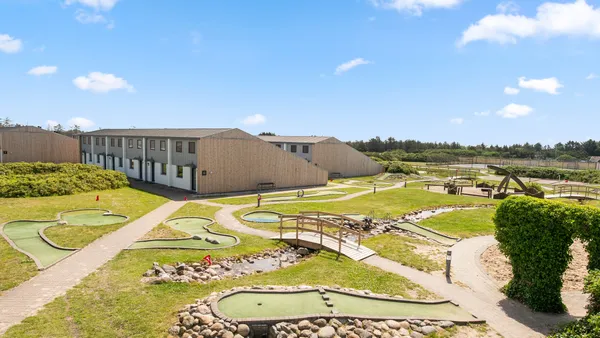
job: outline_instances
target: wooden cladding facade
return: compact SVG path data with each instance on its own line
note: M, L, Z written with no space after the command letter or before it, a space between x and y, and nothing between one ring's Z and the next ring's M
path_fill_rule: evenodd
M326 140L313 144L312 162L322 168L327 170L331 176L338 173L345 177L367 176L379 174L383 171L383 167L378 163L346 144L332 137Z
M256 191L258 183L274 183L277 188L286 188L323 185L327 184L328 172L293 154L284 151L271 144L238 129L232 130L199 139L197 143L197 185L199 194L210 194L237 191Z
M36 127L15 127L13 128L0 128L0 148L2 152L2 162L46 162L61 163L65 162L80 163L79 141L73 138L62 135Z

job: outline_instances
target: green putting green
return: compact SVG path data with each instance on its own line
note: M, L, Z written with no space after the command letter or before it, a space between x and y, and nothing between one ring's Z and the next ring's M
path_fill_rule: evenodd
M385 318L394 318L398 317L461 321L473 321L474 317L459 307L449 302L431 303L418 303L399 300L378 299L373 297L366 298L332 291L325 292L334 307L328 307L317 290L305 292L291 293L263 293L241 292L229 296L218 301L218 308L226 316L234 319L261 318L292 316L306 316L330 313L333 308L342 314L356 317L367 316L373 316Z
M176 229L192 235L198 236L202 239L185 238L179 239L162 239L137 241L130 246L130 249L167 248L203 249L214 249L232 246L238 243L237 237L215 233L211 233L205 228L214 223L212 219L197 217L183 217L165 221L164 224ZM206 241L206 238L216 239L219 243L217 244Z
M244 220L257 223L275 223L280 222L279 216L281 215L280 213L267 211L253 211L255 212L250 212L243 215L240 217Z
M3 231L6 236L20 249L37 259L39 268L44 268L73 253L76 249L59 249L49 244L39 236L39 230L46 227L58 225L56 221L39 222L25 221L17 221L5 224Z
M65 212L61 214L61 219L65 221L70 225L77 225L94 226L107 225L125 222L127 220L127 216L108 214L105 215L106 211L104 210L77 210L75 211L71 211Z
M263 198L263 201L267 202L284 201L294 200L298 199L307 198L327 196L336 195L346 195L346 193L341 191L327 190L323 190L325 191L313 191L305 192L304 197L294 196L269 197L268 196L268 195Z
M448 246L456 244L458 240L457 238L448 237L422 227L420 227L408 222L398 223L392 226L398 228L415 233L431 239L440 243Z

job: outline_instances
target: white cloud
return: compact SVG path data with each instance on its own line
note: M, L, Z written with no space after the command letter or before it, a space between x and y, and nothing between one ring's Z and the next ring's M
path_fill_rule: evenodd
M370 61L365 60L362 58L357 58L340 65L336 68L335 73L336 75L340 75L345 72L349 71L351 69L356 67L360 65L365 65L373 63Z
M106 23L107 19L102 15L97 13L88 13L87 11L80 9L78 9L75 13L75 17L77 21L83 24L89 24Z
M57 66L39 66L33 68L29 70L27 74L36 76L47 75L53 74L57 72Z
M78 3L84 6L90 7L96 10L110 11L117 3L120 0L65 0L65 5L69 5L73 4Z
M135 92L134 87L128 83L125 79L117 77L112 74L107 74L99 72L92 72L85 76L80 76L74 79L73 82L75 86L82 90L88 90L92 92L99 93L105 93L114 90L124 89L130 92Z
M392 9L400 12L404 12L418 16L422 15L423 10L441 8L452 8L457 6L463 2L463 0L369 0L371 4L375 7L386 9Z
M197 45L201 42L202 38L202 36L200 32L196 31L192 31L191 30L190 35L192 42L192 44Z
M533 108L530 107L526 105L522 105L511 103L506 106L500 110L496 112L496 114L504 118L516 118L526 116L533 112Z
M536 91L548 93L554 95L560 94L556 91L560 88L564 87L559 81L556 77L549 78L543 79L531 79L529 80L524 77L519 77L519 87L528 89L532 89Z
M517 95L520 91L520 89L516 88L508 87L508 86L504 88L504 94L509 95Z
M590 73L586 78L586 80L592 80L598 78L598 75L594 73Z
M54 127L59 124L59 122L54 120L47 120L46 124L49 129L53 128Z
M474 115L477 116L489 116L490 112L491 111L483 111L481 112L475 112Z
M499 4L498 4L496 8L499 13L514 13L519 12L520 8L517 4L512 1L507 1Z
M463 124L464 120L463 118L452 118L451 120L450 118L450 123L453 124L459 124L457 125Z
M6 53L15 53L19 52L22 48L22 43L20 39L17 39L10 36L6 34L0 34L0 51Z
M248 116L241 122L245 125L257 125L266 123L266 118L264 115L260 114L255 114L253 115Z
M77 125L78 126L82 129L85 130L95 126L94 122L88 119L81 117L74 117L67 121L67 125L70 127Z
M471 42L483 40L502 44L515 43L521 38L536 37L549 38L557 36L582 36L594 38L600 38L600 9L587 4L586 0L576 0L572 3L560 3L546 2L539 6L535 17L528 17L523 15L502 13L493 15L487 15L464 31L461 38L457 43L460 48Z

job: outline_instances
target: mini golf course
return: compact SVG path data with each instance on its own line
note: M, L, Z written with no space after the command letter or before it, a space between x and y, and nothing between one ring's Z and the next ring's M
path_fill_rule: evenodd
M255 211L244 214L240 217L246 221L258 223L276 223L280 222L279 215L280 217L281 213L268 211Z
M457 243L461 239L442 234L430 229L423 227L411 222L401 222L391 225L402 230L409 231L428 238L433 240L443 245L451 246Z
M44 234L44 230L49 227L65 225L80 226L97 226L121 223L127 221L128 217L120 215L114 215L107 210L89 209L82 209L59 213L58 220L52 221L45 221L23 220L8 222L0 227L0 232L14 248L32 258L40 270L44 269L58 262L78 250L73 248L64 248L57 245L47 238Z
M188 233L191 237L187 238L171 238L143 240L138 241L132 244L128 249L198 249L202 250L219 249L234 246L239 244L239 239L233 235L221 234L207 229L210 225L214 224L214 220L202 217L181 217L167 220L162 223L174 229Z
M300 199L307 198L328 196L337 195L346 195L347 193L342 191L328 190L324 190L322 191L311 191L307 192L302 195L298 194L295 196L291 196L269 197L268 195L263 198L263 202L272 202L287 201Z
M423 302L383 297L368 296L336 291L329 289L314 289L303 291L276 292L260 291L245 291L235 292L224 296L217 301L217 308L222 316L240 321L278 320L276 318L295 317L295 318L321 316L328 314L333 314L338 317L344 316L362 318L403 319L407 318L437 320L449 320L457 322L477 322L476 318L458 306L448 301Z

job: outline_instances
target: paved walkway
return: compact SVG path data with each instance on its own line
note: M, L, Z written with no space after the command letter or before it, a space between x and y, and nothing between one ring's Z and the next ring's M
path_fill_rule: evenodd
M46 304L66 293L66 291L78 284L82 279L92 273L153 228L182 206L184 202L171 201L117 230L98 239L79 251L40 273L34 277L12 289L4 292L0 297L0 335L4 333L8 328L19 323L25 318L33 315Z

